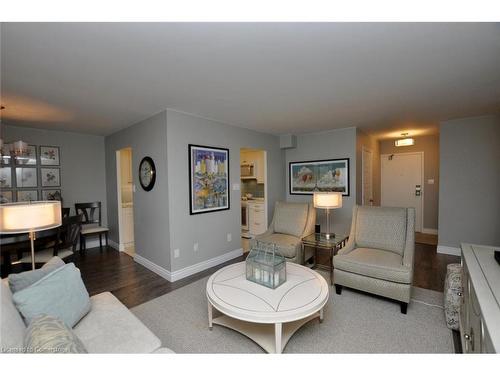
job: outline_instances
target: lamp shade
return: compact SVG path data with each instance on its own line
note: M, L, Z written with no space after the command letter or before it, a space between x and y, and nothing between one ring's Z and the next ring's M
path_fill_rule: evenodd
M60 226L62 221L61 214L61 203L58 201L32 201L34 202L11 203L0 205L0 233L19 233L34 232L54 228Z
M313 203L315 208L329 209L338 208L342 208L342 194L337 192L315 192L313 196Z

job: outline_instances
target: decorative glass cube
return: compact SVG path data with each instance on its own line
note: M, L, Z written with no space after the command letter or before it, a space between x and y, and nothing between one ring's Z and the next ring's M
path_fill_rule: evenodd
M275 289L286 281L286 261L283 255L278 252L276 244L268 244L257 241L251 249L249 254L246 259L246 279L269 288Z

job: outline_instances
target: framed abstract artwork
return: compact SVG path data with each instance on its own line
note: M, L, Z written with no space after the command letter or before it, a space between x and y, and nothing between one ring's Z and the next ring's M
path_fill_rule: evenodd
M50 166L59 166L60 164L60 158L59 147L55 146L40 146L40 163L41 165Z
M38 186L37 169L35 168L31 168L18 167L16 170L16 188L35 188Z
M44 187L59 187L61 186L60 175L60 169L58 168L41 168L41 186Z
M335 159L310 161L292 162L289 163L289 193L292 195L312 195L314 191L327 192L340 192L344 196L350 196L349 188L350 184L349 177L349 158L343 159Z
M31 201L37 201L38 199L38 191L36 190L18 190L17 193L17 200L18 202Z
M229 176L229 149L206 146L194 145L188 145L189 157L190 211L191 215L230 209Z

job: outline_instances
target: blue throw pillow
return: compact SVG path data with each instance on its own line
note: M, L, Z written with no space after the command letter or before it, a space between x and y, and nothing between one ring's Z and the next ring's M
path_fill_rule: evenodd
M81 278L80 272L72 262L62 267L58 268L32 285L14 294L13 295L13 302L28 326L34 318L42 314L53 316L60 319L71 328L75 326L89 311L91 306L89 295Z
M55 256L45 264L39 269L24 272L17 274L10 274L8 278L9 286L13 294L33 284L42 278L56 269L65 265L65 262L59 257Z

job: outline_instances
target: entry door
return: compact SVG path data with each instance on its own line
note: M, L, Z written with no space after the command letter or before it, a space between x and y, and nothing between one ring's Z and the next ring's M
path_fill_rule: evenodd
M423 153L399 153L401 154L381 155L381 205L392 207L414 207L416 211L416 219L415 228L417 232L421 232L422 228L423 208Z
M362 155L362 205L372 205L373 201L373 176L372 157L372 153L370 150L363 148Z

